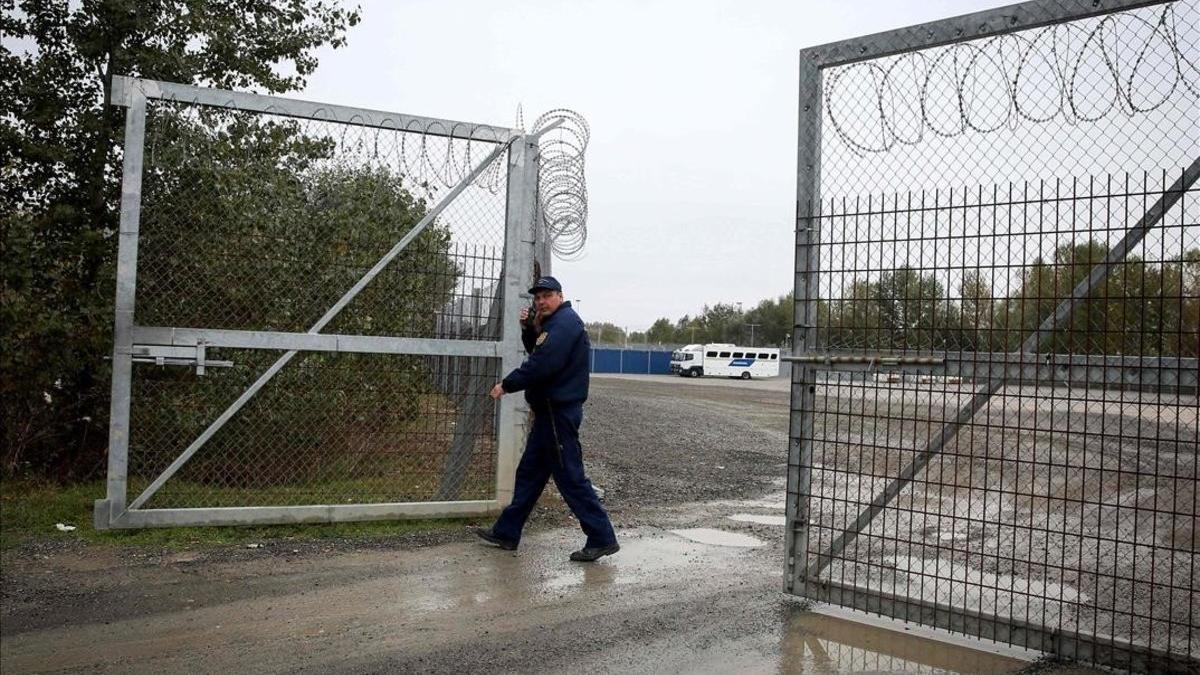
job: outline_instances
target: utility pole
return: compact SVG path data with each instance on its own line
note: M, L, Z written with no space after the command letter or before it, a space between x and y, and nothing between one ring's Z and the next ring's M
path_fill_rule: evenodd
M755 346L754 334L755 328L761 325L756 323L746 323L746 325L750 327L751 334L749 346Z

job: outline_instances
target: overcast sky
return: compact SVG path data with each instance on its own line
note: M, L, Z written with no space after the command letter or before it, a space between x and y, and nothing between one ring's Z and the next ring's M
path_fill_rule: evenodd
M588 243L580 261L554 261L554 271L585 318L643 330L658 318L695 314L708 302L742 302L747 309L759 300L784 294L792 288L797 108L797 51L805 47L1008 4L989 0L839 0L772 2L512 2L364 0L362 23L350 32L348 47L320 53L320 66L300 98L511 127L519 103L528 122L552 107L569 107L585 115L593 131L586 158L589 201Z

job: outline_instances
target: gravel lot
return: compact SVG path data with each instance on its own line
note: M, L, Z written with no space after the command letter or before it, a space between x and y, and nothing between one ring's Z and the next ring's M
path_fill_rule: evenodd
M765 492L786 475L788 408L788 382L781 379L744 382L719 379L668 378L660 376L594 376L580 436L593 482L603 487L615 514L633 514L642 507L721 499L747 498Z
M1006 617L1055 630L1068 629L1200 658L1200 636L1195 629L1197 536L1197 443L1200 413L1196 396L1024 386L1003 388L913 481L828 570L826 578ZM815 422L813 533L817 550L823 550L971 397L971 387L828 383L818 388Z

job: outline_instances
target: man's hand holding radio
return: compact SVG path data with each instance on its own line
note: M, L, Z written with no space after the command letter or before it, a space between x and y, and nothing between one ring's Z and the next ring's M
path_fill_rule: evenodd
M540 313L535 312L529 307L523 307L520 311L519 318L522 325L527 327L531 326L535 328L539 327Z

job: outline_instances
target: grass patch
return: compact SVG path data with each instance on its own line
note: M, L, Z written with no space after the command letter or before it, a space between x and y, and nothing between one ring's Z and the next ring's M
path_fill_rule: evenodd
M95 530L92 523L93 502L105 495L105 482L98 481L62 486L26 481L5 481L0 492L0 549L8 549L28 542L45 541L81 541L92 545L145 546L177 550L278 541L299 541L338 538L379 539L410 533L453 529L480 523L481 519L451 519L380 521L327 524L247 526L152 528L137 530ZM73 532L61 532L56 527L57 523L76 526Z

